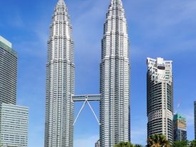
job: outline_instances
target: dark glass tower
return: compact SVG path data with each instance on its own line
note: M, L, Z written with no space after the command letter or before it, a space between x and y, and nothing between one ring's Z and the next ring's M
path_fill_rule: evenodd
M16 105L16 94L17 76L17 56L16 52L12 49L12 44L8 41L2 37L0 35L0 105L1 103L12 104Z
M101 63L100 67L101 71L100 75L101 79L100 88L101 97L100 104L100 124L101 122L100 131L100 143L101 147L112 147L121 141L129 141L130 139L130 86L129 88L130 81L130 77L129 72L130 74L129 55L129 44L127 28L127 24L123 7L121 0L111 0L106 16L106 20L104 24L104 30L102 42L102 46Z

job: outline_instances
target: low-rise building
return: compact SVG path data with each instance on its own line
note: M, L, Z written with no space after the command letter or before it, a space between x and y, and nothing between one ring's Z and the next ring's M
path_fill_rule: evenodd
M10 104L7 104L4 103L0 104L0 142L3 147L27 147L28 145L28 109L27 107Z
M186 121L185 117L184 117L179 114L175 114L173 119L174 123L174 141L186 141L187 139L186 123Z

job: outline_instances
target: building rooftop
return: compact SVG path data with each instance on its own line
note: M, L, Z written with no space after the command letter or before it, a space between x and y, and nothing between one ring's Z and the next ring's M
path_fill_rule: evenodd
M7 40L1 36L0 37L0 41L6 45L10 48L12 48L12 43Z
M1 36L0 37L0 48L2 48L8 51L14 55L17 56L17 53L13 50L12 45L13 44Z
M181 115L177 113L178 114L174 114L174 118L172 119L177 120L182 120L186 121L186 118Z

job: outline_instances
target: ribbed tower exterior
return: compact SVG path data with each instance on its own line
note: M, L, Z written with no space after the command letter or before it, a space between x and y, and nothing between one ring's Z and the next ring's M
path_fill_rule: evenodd
M100 75L101 79L100 88L101 97L100 104L100 137L101 147L113 147L113 145L118 143L121 141L129 141L130 139L130 85L129 87L130 79L129 51L129 45L127 29L127 24L123 7L121 0L111 0L106 16L106 20L104 24L104 32L102 42L102 51L100 69L101 71Z
M46 110L45 131L45 147L73 147L73 104L71 96L74 92L74 60L73 51L72 28L71 26L67 8L65 4L64 0L58 0L57 4L55 8L50 29L50 36L48 42L48 53L47 62L46 69L47 67L46 84Z
M173 133L174 135L173 128L173 82L172 65L172 61L168 60L164 60L164 59L159 57L158 59L147 58L147 111L148 123L147 127L148 137L154 134L161 134L165 135L167 139L171 142L173 142Z

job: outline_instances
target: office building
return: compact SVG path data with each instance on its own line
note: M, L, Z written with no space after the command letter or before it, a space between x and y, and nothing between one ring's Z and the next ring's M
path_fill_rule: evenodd
M26 107L10 104L7 104L4 103L0 104L0 142L3 147L27 147L28 145L28 108Z
M147 115L148 119L147 130L147 136L149 137L150 135L157 134L161 134L165 135L167 139L171 142L173 141L173 87L172 66L172 61L165 60L162 58L153 59L151 58L147 58Z
M186 119L182 116L179 114L175 114L173 119L174 125L174 141L186 141L187 139L186 123Z
M102 42L101 68L100 75L101 79L100 88L100 94L88 96L74 96L74 82L75 80L74 75L75 71L73 46L72 33L72 29L66 5L64 0L58 0L55 8L50 27L50 34L48 42L47 72L46 83L46 107L45 130L45 147L73 147L73 105L74 101L86 101L86 97L90 97L89 100L100 100L100 147L111 147L121 141L130 141L130 95L129 88L130 81L129 48L129 44L125 14L121 0L111 0L109 8L106 17Z
M0 145L3 145L3 147L27 147L28 145L28 108L21 106L16 105L16 97L17 75L17 53L13 50L12 45L10 42L1 36L0 37Z
M126 141L124 142L130 141L130 86L129 88L130 83L130 79L129 50L129 44L127 26L123 5L121 0L111 0L106 16L106 20L104 24L104 31L102 41L102 45L101 62L100 67L101 71L100 78L101 76L100 91L101 95L100 104L100 141L101 147L112 147L121 141Z
M50 26L50 34L48 42L48 52L47 63L46 92L46 110L45 131L45 147L73 147L73 107L72 96L74 93L74 62L72 33L72 29L69 18L66 5L64 0L58 0L54 12L52 19L52 22Z
M12 45L11 43L1 36L0 37L0 103L15 104L16 104L16 91L17 73L17 55L15 51L13 50Z
M100 140L99 140L95 143L95 147L100 147Z

